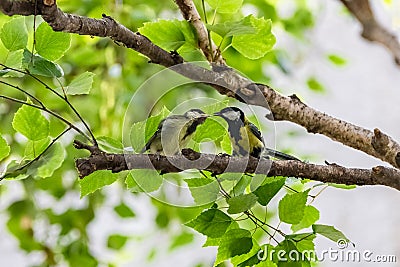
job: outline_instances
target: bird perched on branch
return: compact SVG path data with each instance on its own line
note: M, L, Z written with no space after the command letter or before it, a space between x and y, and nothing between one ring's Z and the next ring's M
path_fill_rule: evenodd
M149 149L151 154L156 154L171 156L180 153L181 149L185 147L198 126L205 122L204 121L209 116L199 109L190 109L182 115L172 115L167 117L160 122L156 131L151 137L141 151L142 154Z
M263 156L272 156L272 157L284 160L300 160L295 157L286 154L266 147L263 138L259 129L246 118L243 111L236 107L228 107L223 109L218 112L214 113L214 115L222 117L228 124L228 130L233 150L233 156L252 156L256 158L259 158Z

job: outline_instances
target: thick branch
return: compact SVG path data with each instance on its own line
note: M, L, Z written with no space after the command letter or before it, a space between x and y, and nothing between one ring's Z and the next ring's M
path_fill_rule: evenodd
M303 126L309 132L322 134L334 140L387 162L399 169L400 163L399 159L400 151L400 145L393 139L389 136L383 133L377 128L373 132L345 121L341 120L320 112L310 107L303 103L294 95L287 97L283 97L263 84L262 90L272 111L275 120L288 120Z
M232 157L224 155L202 154L189 149L184 149L182 155L167 157L158 155L140 154L116 154L102 153L92 154L90 157L76 160L76 166L80 176L82 178L97 170L111 170L115 172L134 169L153 169L162 171L163 173L176 172L191 169L196 169L208 171L216 175L223 173L249 173L264 174L268 176L281 176L302 178L306 178L327 183L331 183L365 185L385 185L400 190L400 171L395 169L378 166L371 169L366 169L346 168L335 164L331 164L326 166L310 164L299 161L273 161L264 159L259 162L256 158Z
M374 132L332 117L305 105L296 96L286 97L279 94L267 85L258 85L225 66L214 66L212 71L190 63L183 63L183 59L175 53L169 53L154 44L144 36L134 33L108 16L98 20L64 13L57 7L54 1L47 1L38 1L37 12L56 31L62 31L93 36L108 37L129 47L150 58L152 62L168 67L188 78L209 84L215 88L222 94L235 98L248 104L261 106L271 109L273 119L290 121L305 127L309 132L322 134L334 140L364 152L389 163L398 168L400 167L400 145L394 140L377 129ZM26 15L35 13L33 4L19 1L0 0L0 7L4 13L10 15L19 14Z
M369 0L340 0L346 7L357 19L361 24L363 28L361 36L367 40L380 43L389 49L393 56L396 64L400 65L400 43L397 37L392 33L380 24L375 18L370 6Z

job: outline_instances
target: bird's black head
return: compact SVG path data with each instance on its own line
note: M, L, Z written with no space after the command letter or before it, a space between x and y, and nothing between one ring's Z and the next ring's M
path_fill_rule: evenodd
M243 122L245 121L245 117L244 113L240 108L234 107L226 107L218 112L214 113L214 115L219 116L223 118L227 121L230 122L239 121Z

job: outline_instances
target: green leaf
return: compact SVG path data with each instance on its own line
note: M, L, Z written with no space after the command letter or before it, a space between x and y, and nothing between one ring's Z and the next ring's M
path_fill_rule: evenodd
M238 255L230 259L230 260L234 267L235 266L241 267L244 266L253 266L260 261L259 260L257 256L261 248L260 247L255 239L252 239L252 243L253 241L252 247L250 251L244 254Z
M31 160L33 159L46 149L46 148L50 143L52 138L48 137L37 141L33 141L29 140L28 141L25 146L24 157L24 159Z
M217 177L222 181L226 181L224 180L231 181L240 181L241 177L242 179L243 174L241 173L233 173L225 172L227 173L223 173Z
M92 87L93 79L95 75L94 73L87 71L83 73L74 78L69 85L64 88L65 92L69 95L74 95L89 94L90 91Z
M223 236L228 228L233 222L232 218L223 212L217 209L212 208L202 212L199 216L185 224L186 226L190 227L199 232L209 237L215 238Z
M246 34L254 34L258 31L257 30L252 24L250 19L251 15L249 15L239 21L227 21L223 23L219 23L212 25L207 24L207 29L216 33L222 37L225 38L225 37L236 36Z
M24 160L18 164L16 161L12 161L7 167L5 178L10 179L24 179L30 176L32 177L47 178L52 176L55 170L60 168L65 158L65 151L63 147L60 143L54 143L37 161L31 162L31 160ZM22 169L19 169L29 163L31 164Z
M257 59L262 57L271 50L277 40L271 31L271 20L266 20L263 18L255 18L254 16L250 16L250 20L253 26L256 30L256 33L250 34L244 34L233 37L232 42L232 47L233 47L244 56L250 59Z
M54 143L46 152L45 154L41 156L40 160L35 162L30 165L27 171L27 174L32 176L37 177L45 178L53 176L54 171L61 167L66 155L63 146L59 143Z
M18 162L15 160L13 160L7 165L5 173L1 176L0 177L2 178L16 180L26 179L29 175L26 174L26 169L20 170L19 171L20 167L21 167L30 162L29 160L23 160L22 162Z
M278 253L273 254L273 261L279 266L302 267L301 256L299 261L298 259L297 261L296 255L301 255L301 254L298 250L294 242L295 241L293 241L289 239L285 239L280 243L276 246L275 251L284 251L285 253L280 252L280 258L282 259L279 259ZM289 256L292 255L292 257Z
M94 192L99 189L107 185L109 185L115 182L120 176L120 174L116 173L112 173L111 171L107 170L98 170L85 177L84 178L79 180L80 185L81 189L81 198L84 196Z
M254 206L257 201L257 196L251 193L252 194L241 195L233 197L232 197L226 200L229 205L227 212L231 214L235 214L243 212L248 210L252 207Z
M203 247L214 246L219 246L220 241L222 240L222 236L220 237L213 238L208 236L205 243L204 242ZM239 229L239 224L235 221L233 221L230 226L229 226L225 232L226 232L233 229Z
M314 233L300 233L302 234L298 234L286 235L285 239L293 241L295 243L296 247L300 252L307 251L314 251L315 247L314 240L316 236ZM313 260L315 255L310 255L304 254L304 256L312 256L307 259L309 260Z
M314 224L312 227L313 231L315 234L319 234L335 242L338 242L339 240L343 240L346 242L351 242L342 232L334 228L334 226L324 225L318 224Z
M207 237L206 241L203 245L203 247L215 246L219 246L220 240L221 242L221 237L215 238Z
M323 85L314 77L310 77L307 81L307 86L313 91L321 93L325 92L325 89Z
M5 139L0 135L0 161L7 157L10 153L10 147L7 143Z
M257 188L253 193L258 197L258 201L261 205L266 206L274 196L278 193L285 183L285 178L281 177L277 178L279 179L266 179L267 183L264 184Z
M309 8L305 7L299 7L290 18L281 20L286 31L300 38L303 37L305 31L310 28L314 25L314 18L312 13Z
M241 6L242 6L243 0L232 0L228 1L224 0L206 0L207 3L218 13L237 13Z
M144 169L139 169L135 170L131 170L128 175L125 182L127 186L128 189L133 192L152 192L158 190L162 184L163 180L163 178L156 170Z
M153 42L164 49L170 51L177 51L181 48L186 50L191 48L194 51L197 47L197 39L190 24L186 21L172 20L160 20L156 22L150 22L144 23L143 27L138 29L140 34L144 35L148 38Z
M160 112L156 115L149 117L147 120L138 122L133 124L130 131L130 139L132 147L135 151L139 151L143 148L145 144L156 131L160 122L170 114L171 112L164 106Z
M119 141L107 136L99 136L101 137L96 137L97 143L98 141L99 147L100 149L109 153L123 153L123 144Z
M254 174L256 175L252 175L252 179L250 185L250 191L254 191L259 187L272 180L277 180L283 177L277 176L279 177L267 177L266 175L262 174Z
M107 247L112 249L117 250L121 249L126 243L129 237L117 234L115 234L109 236L107 242Z
M214 118L208 118L204 123L198 126L192 139L196 142L200 143L201 142L207 140L216 140L220 138L227 133L223 125L221 125L218 121L213 119Z
M6 61L4 63L7 67L19 69L23 68L22 67L23 53L24 51L22 50L18 50L16 51L12 51L8 53ZM12 72L14 76L22 76L23 74Z
M114 211L122 218L132 218L136 216L136 214L132 211L130 207L128 207L125 203L121 202L121 204L117 206L114 207Z
M27 44L28 40L28 34L25 23L25 17L16 17L5 23L2 28L0 34L0 38L6 48L10 51L14 51L25 48Z
M169 247L169 251L171 251L175 249L176 248L192 243L194 239L194 235L191 233L186 232L182 232L182 233L174 237L170 246Z
M37 52L42 56L52 61L56 60L62 57L67 50L70 48L71 38L70 34L63 32L55 32L48 24L43 22L38 27L36 31L36 45L35 47Z
M239 255L246 254L251 250L253 246L253 242L251 234L248 230L242 229L232 229L227 232L222 238L220 243L218 249L217 257L214 265L215 266L225 260L233 257Z
M304 210L304 215L301 221L297 224L293 224L291 227L292 231L296 232L302 229L307 228L311 226L319 219L320 215L319 210L312 206L306 206Z
M171 114L171 113L164 105L162 109L157 115L152 116L146 120L145 134L146 142L152 136L157 129L160 122L165 118Z
M212 114L228 106L229 105L229 101L227 100L223 100L225 101L220 101L210 104L206 105L201 108L204 112L208 114Z
M232 195L236 196L240 195L244 195L243 194L246 188L250 183L252 181L252 177L251 177L247 175L242 175L241 179L237 182L232 190Z
M254 244L253 247L251 251L249 253L238 256L231 259L231 262L235 262L234 264L234 266L242 267L246 266L250 266L254 267L255 266L259 266L276 267L276 265L267 265L270 264L275 264L271 261L267 260L264 261L260 261L258 258L257 253L254 255L250 257L248 257L248 256L250 253L251 255L254 248ZM243 261L238 264L235 264L236 263L236 258L240 258L241 257L246 257L247 259ZM261 249L258 246L258 250L257 252ZM259 265L261 263L264 265Z
M23 66L28 69L28 70L31 74L35 74L48 77L56 77L58 78L63 76L64 74L62 69L59 65L48 60L38 55L33 55L30 51L25 49L23 55Z
M299 224L302 219L304 215L304 211L307 198L309 190L305 191L291 194L288 194L280 200L278 208L279 210L279 216L280 220L289 224Z
M230 155L232 154L232 147L230 139L229 134L225 134L222 139L221 143L220 143L222 150L226 153Z
M275 265L277 264L269 260L264 260L266 261L262 261L255 265L253 266L256 267L278 267L278 265Z
M201 205L202 205L213 202L217 199L219 192L219 186L217 181L205 178L194 178L190 179L184 179L184 180L188 185L192 196L196 204Z
M36 250L42 250L42 245L33 237L32 232L32 227L26 227L27 223L31 223L34 218L30 215L26 216L11 216L7 223L7 227L10 233L11 233L18 239L19 243L19 247L26 252L30 252ZM20 204L19 200L18 202L13 203L12 205L16 204ZM31 208L34 210L34 207Z
M130 131L130 141L131 145L135 152L140 152L145 145L147 140L145 136L146 121L142 121L134 123L133 123L131 128Z
M49 133L49 122L41 113L41 111L36 108L26 105L24 105L18 109L13 118L12 125L14 129L22 134L30 140L37 141L48 137Z
M338 55L334 54L329 54L328 57L329 60L334 64L338 66L343 66L347 64L347 60L344 58Z

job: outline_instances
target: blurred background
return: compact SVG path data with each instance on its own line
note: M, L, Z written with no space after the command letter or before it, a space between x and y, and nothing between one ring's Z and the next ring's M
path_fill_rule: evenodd
M181 224L198 215L201 210L194 208L185 209L167 205L145 194L130 193L121 181L81 199L73 162L74 158L86 156L84 152L76 151L71 145L73 134L63 137L62 142L68 155L61 167L47 180L29 179L18 181L2 181L0 188L0 266L47 266L46 257L52 256L56 266L212 266L217 251L214 247L201 248L206 238ZM360 37L361 27L339 1L250 0L244 2L241 12L272 19L277 43L273 51L259 60L248 60L231 48L223 54L229 64L258 83L267 83L285 95L297 94L307 105L333 116L369 129L378 128L400 141L400 91L400 67L394 64L391 54L382 46L368 42ZM144 82L163 68L154 64L148 64L147 59L106 39L72 36L72 47L58 63L64 69L66 82L84 71L93 71L96 75L90 96L76 97L72 101L90 124L96 136L109 136L121 141L124 130L124 121L129 114L125 113L133 95ZM358 251L370 250L375 255L397 255L397 263L385 263L384 266L399 266L400 254L399 210L400 194L396 190L381 186L365 186L350 190L329 187L318 196L312 204L320 210L320 224L333 225L354 242ZM348 167L368 168L385 164L369 156L320 135L308 134L303 128L288 122L279 122L272 124L263 118L263 110L256 110L263 132L270 146L314 163L332 162ZM138 0L133 3L118 1L57 1L63 11L99 18L105 12L135 32L144 22L181 17L173 1ZM138 101L148 108L156 102L172 110L189 99L205 97L223 101L227 99L206 86L196 85L196 89L179 88L159 98L153 91L142 93ZM400 0L387 1L371 1L374 12L381 23L400 37ZM0 101L1 132L13 149L15 155L24 150L26 142L22 136L15 135L11 126L12 114L20 106ZM38 89L37 94L51 102L51 106L62 114L65 107L44 90ZM326 239L316 238L316 253L331 248L336 249L336 244ZM366 262L335 262L327 260L317 266L361 266ZM275 212L280 197L276 196L270 208L270 222L275 225L279 222ZM17 82L29 88L36 86L32 80L27 79ZM58 122L50 120L52 127L59 128ZM0 23L4 24L8 18L2 14ZM32 18L26 18L27 26L32 25ZM229 99L232 106L238 103ZM377 262L368 266L380 266Z

